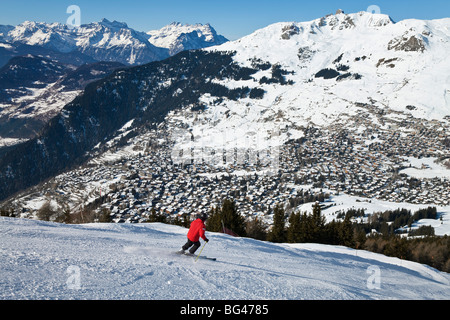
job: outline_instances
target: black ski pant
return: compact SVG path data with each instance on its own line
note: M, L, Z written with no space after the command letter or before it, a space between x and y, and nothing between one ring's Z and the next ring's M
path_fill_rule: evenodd
M192 254L194 254L196 251L201 245L200 241L194 242L188 239L187 243L181 248L186 251L187 250L190 248L192 248L188 251Z

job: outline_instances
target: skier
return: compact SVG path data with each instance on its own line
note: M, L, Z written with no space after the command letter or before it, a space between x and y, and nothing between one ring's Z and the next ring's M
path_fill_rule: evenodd
M179 253L185 254L187 249L192 248L189 250L189 254L193 255L201 245L199 239L202 238L205 242L209 242L209 239L205 235L206 228L204 223L207 218L207 214L204 213L199 215L197 219L191 223L190 228L187 235L188 240L186 244L182 248Z

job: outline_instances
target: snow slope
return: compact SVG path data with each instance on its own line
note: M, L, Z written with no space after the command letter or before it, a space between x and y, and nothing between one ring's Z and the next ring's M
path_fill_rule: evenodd
M67 225L31 220L0 217L0 246L0 299L139 299L188 300L249 300L270 299L274 300L325 299L450 299L450 275L423 265L377 254L340 247L311 244L275 244L244 238L234 238L226 235L209 233L210 243L205 247L203 254L218 258L217 262L202 260L195 263L192 258L173 254L185 241L186 229L162 224L107 224Z
M289 78L296 83L290 92L282 92L285 106L303 105L302 112L309 112L306 106L318 104L330 114L336 115L342 112L342 106L352 102L373 103L399 111L406 111L418 118L441 119L449 114L449 105L446 99L449 82L448 72L450 64L446 58L449 47L449 31L450 18L430 21L409 19L394 23L388 15L359 12L359 13L331 15L308 22L283 22L270 25L236 41L226 43L216 49L237 51L236 60L244 65L249 66L254 57L280 65L287 70L295 72ZM336 69L343 66L342 73L360 74L360 80L350 76L341 80L314 77L316 73L325 68ZM308 114L316 124L328 123L327 117L314 117L315 110ZM404 109L409 104L416 108L412 110ZM263 88L269 92L274 90L268 86Z

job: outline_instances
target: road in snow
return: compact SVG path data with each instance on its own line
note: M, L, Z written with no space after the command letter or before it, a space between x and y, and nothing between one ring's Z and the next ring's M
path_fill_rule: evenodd
M187 230L181 227L159 224L105 224L67 225L31 220L0 217L0 271L0 299L117 299L202 300L217 299L258 300L263 299L280 300L314 299L450 299L450 275L420 264L363 251L358 251L342 247L307 244L274 244L246 238L234 238L223 234L209 233L210 243L206 245L202 254L218 258L217 262L200 260L195 264L192 258L173 254L184 243Z

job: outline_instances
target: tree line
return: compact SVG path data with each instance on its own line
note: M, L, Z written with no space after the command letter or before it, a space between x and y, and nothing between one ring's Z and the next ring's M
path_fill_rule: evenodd
M357 249L365 250L429 265L441 271L450 272L450 236L438 237L434 235L434 227L424 226L409 232L409 236L417 236L412 238L396 233L396 229L407 225L411 226L413 222L422 219L437 219L437 213L436 208L432 207L421 209L413 214L408 210L403 209L393 210L372 214L366 223L360 223L354 222L353 218L365 216L364 210L350 209L341 215L343 219L327 222L322 214L319 202L314 203L311 215L305 212L295 212L288 215L280 204L273 209L273 223L271 228L257 218L244 219L237 211L233 201L226 199L221 206L212 209L206 225L208 231L217 232L223 232L224 228L230 229L240 236L277 243L317 243L331 245L339 245Z

